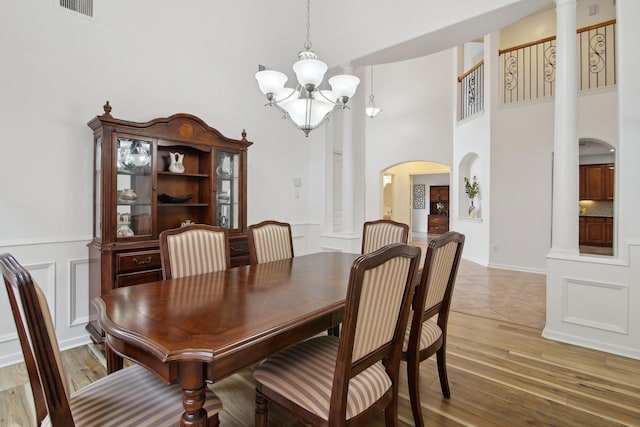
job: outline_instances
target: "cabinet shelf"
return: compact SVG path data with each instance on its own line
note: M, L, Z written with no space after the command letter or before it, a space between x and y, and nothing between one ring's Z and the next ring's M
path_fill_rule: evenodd
M146 168L143 170L133 170L119 169L118 167L117 172L118 175L135 176L151 176L152 172L150 168Z
M190 207L208 207L211 205L208 203L159 203L158 202L157 207L168 208Z
M159 170L158 175L165 176L169 176L178 178L182 177L189 178L209 178L210 176L209 174L195 173L183 173L181 174L164 171L160 171Z

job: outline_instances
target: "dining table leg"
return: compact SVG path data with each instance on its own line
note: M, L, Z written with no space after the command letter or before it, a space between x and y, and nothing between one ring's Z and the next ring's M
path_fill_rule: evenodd
M180 425L184 427L206 427L208 423L207 414L203 407L206 397L205 390L206 384L204 378L204 363L195 361L180 362L180 383L183 390L183 406L185 410L181 419Z
M123 368L123 361L122 357L112 350L106 341L104 344L104 350L107 367L107 373L110 374L115 372Z

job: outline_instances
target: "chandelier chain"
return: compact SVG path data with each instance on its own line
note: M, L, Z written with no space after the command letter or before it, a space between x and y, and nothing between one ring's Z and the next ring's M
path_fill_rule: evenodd
M373 95L373 80L374 76L373 69L373 64L371 67L371 95Z
M306 27L306 41L304 45L305 50L310 50L312 45L310 41L310 0L307 0L307 11L306 20L307 18Z

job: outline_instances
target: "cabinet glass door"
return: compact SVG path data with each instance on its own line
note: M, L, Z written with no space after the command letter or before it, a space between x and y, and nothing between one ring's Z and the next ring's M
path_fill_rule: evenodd
M102 138L98 137L95 140L95 150L94 191L95 206L94 211L94 238L100 239L102 235L102 218L101 220L103 199L102 188L103 183L102 180L103 173L102 168L102 151L103 147L102 142Z
M239 163L240 157L237 153L220 151L217 151L216 156L216 199L217 225L223 227L230 229L235 229L239 228L240 202L239 186L240 180L240 167Z
M151 141L117 136L117 156L116 160L117 176L117 193L116 197L117 213L117 239L125 239L140 236L148 236L152 234L152 186L153 182L152 173L152 151L153 145Z

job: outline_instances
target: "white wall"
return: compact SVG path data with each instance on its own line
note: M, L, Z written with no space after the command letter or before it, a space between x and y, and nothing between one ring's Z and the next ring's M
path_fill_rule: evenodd
M532 14L500 30L500 49L505 49L556 35L555 6L552 4L537 13ZM576 18L577 28L581 28L616 18L615 0L578 0L576 7ZM598 12L592 15L589 12L589 7L593 5L597 6Z
M92 234L92 133L86 123L100 113L106 100L111 101L113 117L136 121L146 121L180 112L193 113L229 137L239 138L244 128L253 144L248 153L249 223L272 217L302 225L295 245L305 251L310 183L309 150L316 136L306 139L274 110L262 107L265 102L253 76L257 70L258 58L246 52L259 52L266 57L279 57L280 35L270 32L239 37L271 11L269 4L244 1L225 4L224 8L212 1L196 0L186 8L179 1L95 2L93 19L62 9L53 0L35 0L27 2L0 2L0 55L3 59L0 74L0 127L3 131L2 148L7 160L0 170L3 202L0 206L0 251L13 253L41 279L55 302L57 332L64 348L88 340L81 321L88 310L86 248ZM21 357L11 321L0 323L0 365ZM287 22L304 14L302 10L283 9L280 15ZM300 197L296 199L292 185L294 176L301 177ZM9 313L4 290L0 294L0 312ZM43 264L54 273L39 276ZM299 45L286 54L296 55Z
M376 102L383 110L376 118L365 122L366 146L365 158L366 208L366 220L380 218L381 194L381 172L389 167L409 161L430 161L450 167L452 163L451 141L452 137L452 118L450 112L453 107L453 101L450 95L450 88L442 82L451 81L453 74L453 49L433 55L400 63L377 66L375 72L375 88ZM408 211L404 221L409 223Z

